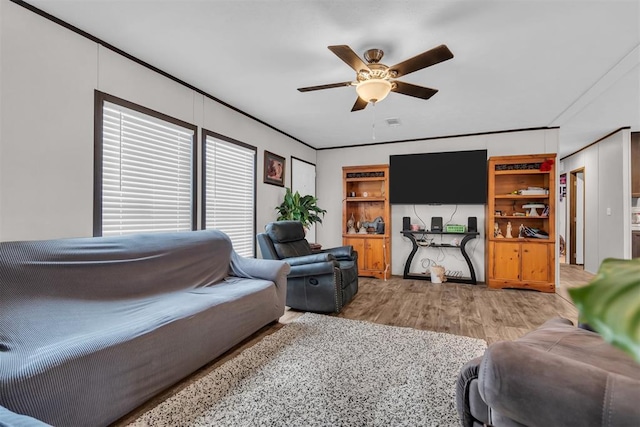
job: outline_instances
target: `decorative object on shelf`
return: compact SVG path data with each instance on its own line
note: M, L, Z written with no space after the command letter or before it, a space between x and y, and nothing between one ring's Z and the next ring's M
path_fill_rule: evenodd
M362 196L366 198L367 197L369 196L368 191L367 193L366 191L362 193Z
M545 207L542 212L541 216L544 217L548 217L550 208L549 209L549 205L545 205Z
M288 220L294 220L302 222L304 228L307 229L313 224L317 222L322 224L322 219L320 215L324 216L327 211L317 206L317 197L309 195L301 196L298 191L292 193L291 189L287 187L283 202L279 206L275 208L278 212L277 221Z
M360 219L358 222L358 234L367 234L367 228L365 224L367 223L366 219L363 214L362 216L361 214Z
M519 233L518 237L520 238L524 238L525 237L524 232L524 224L521 224L519 227Z
M522 206L523 209L529 209L529 212L527 212L527 216L530 216L535 217L540 216L537 210L538 209L543 209L547 206L543 204L530 203Z
M285 165L286 159L273 153L269 152L265 150L264 155L264 183L266 183L279 186L284 187L285 173Z
M552 167L554 164L554 160L552 159L546 159L545 161L541 163L540 167L540 171L546 172L550 171Z
M494 237L497 238L502 238L505 236L503 236L501 231L497 222L495 222L494 225Z
M355 219L353 214L352 212L351 216L347 222L347 233L350 234L356 234L355 223Z
M549 237L548 233L541 229L524 226L523 230L522 230L524 237L542 239L548 239Z
M506 233L505 237L508 238L513 238L512 233L512 226L510 220L508 223L507 221Z
M529 187L525 189L521 189L517 191L517 194L524 195L548 195L549 191L548 189L540 187Z
M368 234L384 234L384 222L382 216L377 216L373 221L369 222L365 222L361 225L367 229Z
M537 162L535 163L529 163L507 164L495 164L495 171L518 170L527 170L540 169L542 162Z
M346 174L346 178L381 178L385 177L385 175L384 171L375 171L373 172L354 172L348 173Z

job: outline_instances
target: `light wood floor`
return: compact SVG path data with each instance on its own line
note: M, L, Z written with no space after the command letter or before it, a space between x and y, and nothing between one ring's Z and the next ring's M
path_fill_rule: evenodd
M568 289L582 286L592 280L595 275L585 271L584 270L583 266L566 264L560 263L560 282L558 285L556 290L557 294L571 302L570 296L567 291Z
M408 280L395 276L386 281L360 277L359 282L359 291L354 300L345 307L341 313L334 316L350 319L361 320L382 324L443 332L483 339L489 344L499 340L513 340L536 328L550 318L557 316L565 317L576 323L577 311L566 295L566 288L586 284L591 276L578 268L564 264L561 268L561 283L557 289L565 289L565 295L541 293L536 291L506 289L498 290L490 289L483 285L471 285L451 283L433 284L428 281ZM304 313L288 309L277 323L266 326L224 355L114 424L119 427L125 425L170 396L259 341L265 336L275 332Z

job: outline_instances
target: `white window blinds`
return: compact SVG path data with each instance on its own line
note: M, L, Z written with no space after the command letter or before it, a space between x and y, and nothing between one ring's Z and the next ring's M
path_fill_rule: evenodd
M246 146L216 138L210 135L206 135L205 142L205 221L205 229L219 229L229 236L237 253L246 257L254 257L255 219L255 163L256 152L255 148Z
M146 232L179 231L192 230L193 140L195 131L106 101L103 105L103 120L102 205L102 236Z

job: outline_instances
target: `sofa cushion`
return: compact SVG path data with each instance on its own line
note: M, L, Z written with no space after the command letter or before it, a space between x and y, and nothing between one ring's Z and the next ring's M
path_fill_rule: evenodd
M640 380L640 365L631 358L628 354L606 342L599 334L586 330L574 327L568 319L555 318L549 320L537 329L517 339L517 343L551 353L605 370L609 372L619 374Z

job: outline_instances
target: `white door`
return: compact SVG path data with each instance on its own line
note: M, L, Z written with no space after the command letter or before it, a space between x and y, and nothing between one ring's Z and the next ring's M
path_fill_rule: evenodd
M302 196L307 195L316 196L316 166L312 164L292 156L291 167L291 188L294 194L297 190ZM314 224L309 230L306 237L310 243L316 242L316 228Z

